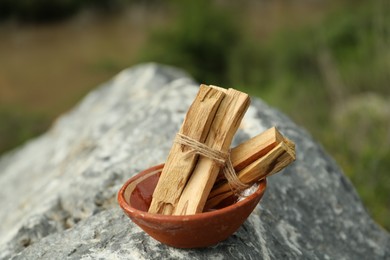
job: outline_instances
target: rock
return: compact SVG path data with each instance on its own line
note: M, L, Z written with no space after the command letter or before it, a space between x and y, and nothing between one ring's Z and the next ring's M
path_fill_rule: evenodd
M154 64L145 64L126 70L87 96L76 108L60 118L47 133L2 157L0 161L0 259L231 259L390 259L390 236L370 218L351 184L335 163L305 131L297 126L287 117L255 97L235 140L236 144L272 126L277 126L283 134L297 143L297 161L282 172L269 178L267 191L261 202L241 228L227 240L209 248L193 250L184 250L168 247L151 238L129 220L117 205L116 198L117 191L126 180L140 171L164 161L185 114L197 91L197 84L184 73L176 69Z

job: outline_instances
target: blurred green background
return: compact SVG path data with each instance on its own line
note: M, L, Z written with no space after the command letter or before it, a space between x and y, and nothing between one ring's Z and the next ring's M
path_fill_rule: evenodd
M390 87L390 0L361 1L312 0L212 1L169 1L113 0L1 0L0 8L0 153L4 153L48 129L55 118L72 107L88 92L123 69L141 62L152 61L173 65L185 69L201 83L237 88L259 97L287 114L311 133L335 159L354 184L370 213L386 229L390 231Z

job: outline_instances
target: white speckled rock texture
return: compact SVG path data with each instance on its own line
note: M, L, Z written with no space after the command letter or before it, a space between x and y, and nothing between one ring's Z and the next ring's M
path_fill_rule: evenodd
M276 126L297 144L297 161L282 172L268 179L268 188L261 202L242 227L231 237L215 246L203 249L191 250L175 249L162 244L149 237L123 214L116 201L117 191L126 180L145 168L164 162L175 134L179 128L186 112L197 92L197 83L180 70L155 64L144 64L124 71L88 95L76 108L60 118L47 133L31 141L24 146L3 156L0 161L0 259L265 259L390 259L390 235L375 224L366 211L352 186L335 163L311 137L284 115L258 99L252 98L252 104L235 139L236 143L255 135L272 126Z

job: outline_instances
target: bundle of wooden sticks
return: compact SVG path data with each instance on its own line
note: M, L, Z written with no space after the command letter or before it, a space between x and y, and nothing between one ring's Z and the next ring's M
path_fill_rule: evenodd
M225 89L214 86L201 85L195 99L187 112L186 116L172 146L154 193L149 212L168 215L188 215L203 212L204 208L212 208L228 197L279 171L295 160L295 144L286 138L274 127L269 129L231 149L230 146L233 138L250 103L249 95L234 89Z

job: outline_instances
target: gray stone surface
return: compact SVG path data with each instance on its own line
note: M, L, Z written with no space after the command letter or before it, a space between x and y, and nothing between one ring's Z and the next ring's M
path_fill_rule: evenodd
M282 172L269 178L267 191L261 202L242 227L227 240L215 246L203 249L191 250L176 249L161 244L148 236L125 216L116 202L116 194L123 182L141 170L164 161L170 148L172 141L197 90L197 84L182 72L172 68L151 64L146 64L126 70L88 95L76 108L60 118L47 133L0 158L0 259L223 259L390 259L390 236L369 217L354 189L336 164L312 138L283 114L254 98L236 138L236 143L255 135L272 126L276 126L297 144L297 161Z

